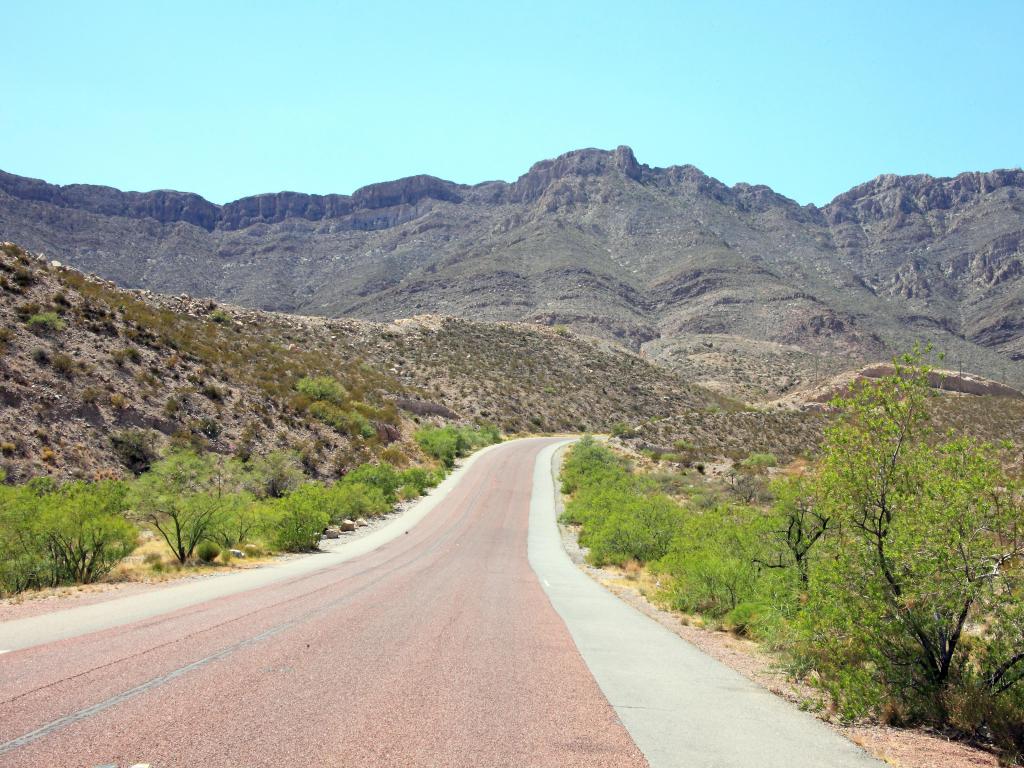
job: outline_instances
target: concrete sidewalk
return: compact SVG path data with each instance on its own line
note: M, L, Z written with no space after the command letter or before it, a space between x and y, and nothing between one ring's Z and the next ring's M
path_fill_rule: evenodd
M552 471L553 457L563 443L550 446L540 453L536 462L529 528L529 559L553 605L566 624L580 652L599 685L652 768L870 768L884 765L807 713L801 711L708 656L645 615L635 610L579 570L564 551L556 521L556 488Z

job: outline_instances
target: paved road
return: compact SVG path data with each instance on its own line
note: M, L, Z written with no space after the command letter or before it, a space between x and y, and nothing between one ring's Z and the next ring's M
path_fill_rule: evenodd
M511 442L480 457L442 503L412 530L374 551L326 569L129 624L0 655L0 762L5 768L150 763L157 768L176 766L643 766L644 760L588 671L565 626L549 602L526 558L531 481L538 452L551 440Z
M161 586L157 594L150 592L5 622L0 622L0 653L81 635L154 617L221 597L235 594L325 569L365 554L402 535L423 520L462 481L462 475L484 456L501 446L491 446L475 453L426 496L398 518L360 538L345 541L339 549L322 552L313 557L298 557L272 566L209 576Z
M558 545L549 462L558 440L538 439L510 442L480 455L416 525L346 559L204 602L125 610L112 600L84 634L67 625L19 627L23 648L0 656L0 766L76 766L151 764L156 768L183 766L466 766L531 768L545 766L750 766L863 766L874 764L828 729L732 673L612 596L574 568Z

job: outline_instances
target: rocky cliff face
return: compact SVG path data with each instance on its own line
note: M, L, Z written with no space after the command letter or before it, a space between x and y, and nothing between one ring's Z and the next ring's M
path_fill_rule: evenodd
M489 182L469 187L424 175L368 186L349 195L310 195L288 192L250 197L220 206L178 191L135 193L82 185L60 187L0 172L0 236L131 287L209 295L259 308L383 320L429 312L492 320L512 320L571 326L584 333L617 339L706 383L749 398L773 396L806 384L808 379L904 349L918 340L932 340L952 358L988 376L1024 383L1022 264L1024 241L1024 171L969 172L951 179L882 176L842 194L825 207L802 206L762 185L725 185L692 166L653 168L639 163L628 147L610 151L585 149L540 162L513 183Z

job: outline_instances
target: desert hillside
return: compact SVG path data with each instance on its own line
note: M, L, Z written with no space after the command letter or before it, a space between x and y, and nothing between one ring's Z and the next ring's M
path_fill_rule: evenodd
M761 185L725 185L691 165L656 168L640 163L627 146L611 151L584 149L537 163L515 181L465 185L421 175L363 187L350 195L262 194L217 206L194 194L172 191L139 193L81 184L62 186L0 172L0 237L129 287L202 296L260 309L385 321L425 314L567 326L579 332L618 341L684 373L687 379L746 400L770 400L857 365L888 358L926 339L947 352L953 365L1019 386L1024 381L1022 325L1019 320L1024 234L1024 175L1019 169L961 174L952 178L881 176L841 194L826 206L801 205Z

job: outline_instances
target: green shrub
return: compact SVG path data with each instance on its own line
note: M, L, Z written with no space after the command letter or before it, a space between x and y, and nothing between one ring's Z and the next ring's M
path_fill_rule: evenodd
M328 509L331 521L337 523L345 519L356 519L360 517L371 517L386 513L392 509L392 502L389 502L380 488L361 483L335 483L328 492Z
M465 455L475 449L501 441L500 433L495 426L487 424L476 427L465 426L457 427L449 425L441 428L431 427L424 427L416 431L414 436L417 443L426 454L438 460L448 469L453 467L456 459Z
M30 329L34 331L43 333L48 332L58 332L63 330L66 326L65 321L56 313L51 311L34 314L29 317L26 322Z
M296 384L296 390L305 395L314 401L325 401L337 405L343 405L349 400L349 394L342 384L332 377L323 376L306 377L299 380Z
M310 482L280 498L266 502L266 523L267 531L275 548L286 551L309 551L317 548L323 531L330 522L330 493L322 486Z
M376 430L366 417L357 411L343 409L328 401L324 400L312 402L307 409L311 415L327 424L342 434L357 437L369 438L376 435Z
M208 564L212 562L221 554L221 549L217 544L208 540L200 543L196 549L196 556L204 563Z
M28 589L70 583L91 583L103 577L135 547L137 530L125 517L127 490L124 484L116 481L87 482L77 481L58 488L51 481L39 480L18 487L0 485L0 592L9 594Z
M381 491L388 504L393 504L396 500L396 492L404 483L403 473L398 472L392 465L384 463L376 464L363 464L346 474L342 480L341 484L360 484L376 488Z
M722 504L708 510L687 512L681 529L666 554L657 564L657 570L672 576L669 598L673 607L684 612L705 614L720 619L743 603L756 599L759 583L760 570L756 562L761 542L757 526L758 512L745 507Z
M413 492L411 496L409 493L403 493L404 498L410 498L423 495L428 489L437 485L442 478L439 474L421 467L412 467L401 472L400 479L402 488L410 488Z
M56 372L68 378L73 378L77 370L77 365L75 361L71 356L64 353L56 353L51 357L50 364Z

